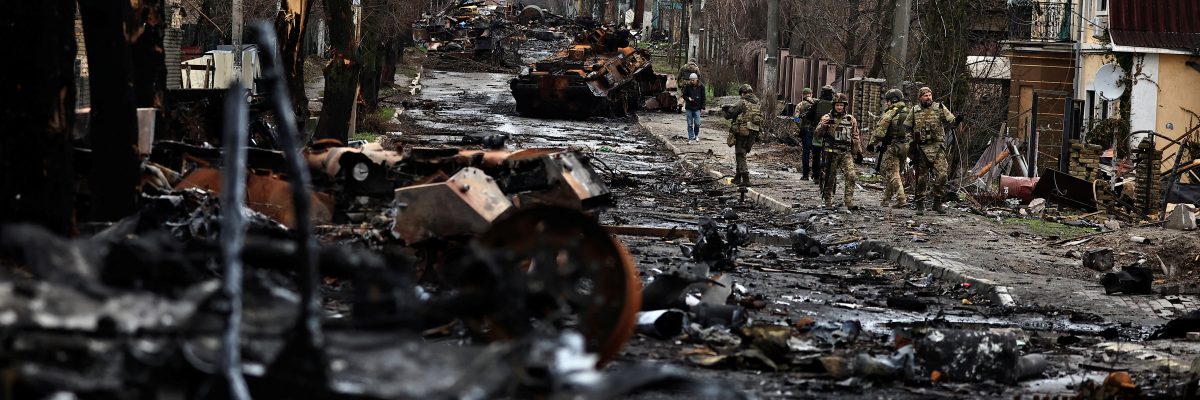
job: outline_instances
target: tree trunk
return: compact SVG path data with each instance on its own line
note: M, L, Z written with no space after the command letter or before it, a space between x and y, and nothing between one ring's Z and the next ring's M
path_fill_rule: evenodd
M883 0L876 0L875 5L874 20L877 26L881 27L876 44L873 58L871 68L867 75L869 77L880 77L883 73L883 69L885 57L890 49L890 45L893 26L892 17L893 13L891 10L895 7L890 7L890 3Z
M385 49L386 53L380 76L383 85L388 85L395 84L396 65L400 62L403 55L404 46L393 40L389 40Z
M380 86L383 79L384 65L386 61L388 48L385 42L383 19L386 15L382 10L386 7L382 0L363 0L362 38L359 44L358 53L362 67L360 79L360 89L364 107L359 111L360 119L364 116L374 113L377 109Z
M356 49L353 13L350 0L324 0L329 29L331 58L324 71L325 81L325 93L322 110L316 129L316 136L320 138L332 138L346 143L348 140L353 108L358 92L359 76L362 65L354 58Z
M74 63L76 44L74 34L74 0L11 1L0 16L0 38L4 38L6 50L20 57L0 65L0 222L28 222L35 223L61 234L73 233L74 181L71 140L75 105Z
M848 39L843 43L843 49L846 61L846 65L862 65L865 56L863 51L858 51L860 37L859 36L860 29L857 21L857 16L847 24L846 38ZM851 0L843 2L850 8L856 10L860 10L861 0Z
M141 163L136 151L137 137L137 124L131 47L128 41L131 37L126 27L132 25L133 13L129 2L124 0L80 0L79 7L83 24L88 63L91 74L90 85L92 104L89 139L92 150L92 166L89 178L89 186L93 200L90 218L99 221L115 221L131 214L136 210L137 190Z
M280 13L276 20L276 31L279 42L279 59L284 71L288 89L296 114L296 120L301 133L309 115L307 97L305 93L304 58L302 50L309 14L313 0L282 0Z

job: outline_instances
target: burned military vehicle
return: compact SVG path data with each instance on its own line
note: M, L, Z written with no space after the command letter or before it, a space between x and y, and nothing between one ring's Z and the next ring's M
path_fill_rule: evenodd
M650 53L646 50L629 47L630 32L626 31L612 31L598 27L577 38L571 46L549 58L535 63L525 69L511 81L512 92L520 115L558 118L619 117L631 114L638 109L644 97L652 97L666 90L666 76L655 74L651 65Z

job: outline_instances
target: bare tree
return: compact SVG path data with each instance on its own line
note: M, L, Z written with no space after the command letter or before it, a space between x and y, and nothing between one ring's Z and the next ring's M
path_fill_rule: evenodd
M887 24L880 9L881 4L880 0L789 0L785 15L791 16L789 36L793 41L799 39L801 43L789 43L793 54L812 55L828 59L840 65L864 65L869 61L874 61L882 31L881 27Z
M363 0L361 39L358 45L358 58L362 65L359 84L363 107L359 116L365 116L375 112L378 104L378 95L383 79L382 73L387 72L384 67L389 49L389 38L386 29L388 23L389 3L394 3L386 0Z
M302 126L309 116L307 97L304 90L305 77L303 72L304 66L304 61L302 49L313 0L280 0L281 9L275 20L276 33L279 39L279 59L283 66L288 88L297 115L296 119Z
M362 66L356 56L358 46L355 31L353 11L350 0L324 0L327 12L327 20L330 31L330 59L325 68L325 94L321 113L316 130L318 137L336 139L345 144L348 140L352 118L353 108L358 92L359 76Z
M882 29L890 15L883 10L889 6L884 0L786 0L781 3L781 14L786 18L781 24L781 46L789 48L792 55L809 55L825 58L842 65L861 65L878 64ZM727 56L725 60L712 60L706 65L709 82L721 88L733 82L750 82L756 74L765 34L766 1L708 0L705 5L703 27L724 51L718 52Z

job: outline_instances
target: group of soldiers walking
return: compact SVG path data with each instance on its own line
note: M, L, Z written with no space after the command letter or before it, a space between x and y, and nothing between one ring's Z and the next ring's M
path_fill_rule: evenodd
M872 131L868 150L880 152L880 172L886 182L881 202L882 207L904 208L908 206L900 171L907 160L911 158L916 174L914 201L918 214L923 214L931 197L933 210L939 213L946 212L940 195L946 184L948 168L947 154L943 144L945 130L960 121L943 104L933 101L933 91L926 86L918 90L918 103L911 106L905 102L903 93L897 89L891 89L884 94L883 99L887 107ZM843 209L855 209L854 191L857 172L854 167L855 158L861 159L863 148L857 120L847 112L848 96L842 93L836 94L831 86L824 86L820 98L811 98L811 90L805 89L806 96L796 109L795 119L800 124L804 152L802 156L802 179L812 179L819 182L826 207L832 208L839 175L844 184Z
M897 89L891 89L884 94L883 99L887 107L872 131L868 150L880 152L880 172L886 182L880 205L884 207L904 208L908 206L900 170L910 158L917 174L914 201L918 215L926 211L927 200L931 200L933 210L939 213L946 213L941 195L946 183L948 168L947 154L943 143L945 130L962 120L953 115L942 103L934 102L932 90L926 86L918 89L918 104L910 105L905 102L903 93ZM796 109L795 119L800 125L804 151L802 157L802 179L812 179L819 182L825 206L832 208L839 175L844 185L843 209L857 209L853 197L857 172L854 167L855 158L861 159L863 148L857 120L847 112L848 96L842 93L834 94L833 87L823 86L820 98L811 98L811 90L805 89L805 97Z
M962 120L953 115L947 107L933 100L932 90L923 86L918 92L918 102L914 105L907 104L900 89L891 89L882 96L887 108L872 131L870 141L866 149L880 152L881 172L886 184L881 203L882 207L906 208L908 204L901 177L901 168L910 158L917 174L914 202L918 214L924 214L928 200L937 213L946 213L941 197L947 178L948 163L944 140L944 131ZM856 175L855 161L862 158L864 147L856 118L848 112L849 100L845 93L836 93L831 86L824 86L819 98L813 98L811 89L804 89L805 97L796 108L794 119L800 124L803 149L801 157L802 179L818 181L826 208L834 208L834 198L840 177L843 188L842 210L858 209L854 201ZM742 85L739 91L741 98L737 103L725 109L726 118L732 120L727 143L735 148L736 162L735 184L748 185L750 180L745 158L761 132L762 119L758 99L749 85Z
M924 214L928 200L936 213L946 213L942 196L947 179L948 159L943 138L946 130L963 121L940 102L935 102L932 90L927 87L920 87L917 104L909 105L899 89L888 90L882 97L886 107L873 130L866 149L880 154L880 172L886 183L880 206L906 209L908 205L900 172L907 160L911 160L916 173L914 203L918 215ZM839 177L843 186L843 202L840 209L851 210L859 208L854 202L855 182L858 175L854 163L862 158L864 147L856 118L848 112L849 98L845 93L836 93L832 86L826 85L815 99L811 89L804 88L804 97L797 105L793 119L799 124L802 144L801 165L802 179L817 181L825 206L832 210ZM724 117L731 121L726 143L735 149L735 172L733 183L744 186L751 184L746 158L762 131L763 117L759 100L751 86L744 83L739 89L739 100L734 104L723 107ZM692 61L680 73L681 77L688 76L691 85L699 85L696 77L699 70ZM699 135L699 116L694 123L689 116L689 142ZM702 105L688 108L702 109Z

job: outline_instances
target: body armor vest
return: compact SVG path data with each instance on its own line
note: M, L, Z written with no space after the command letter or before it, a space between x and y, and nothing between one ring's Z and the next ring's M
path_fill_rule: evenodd
M920 137L920 144L925 144L940 143L944 134L941 117L942 115L943 107L941 103L936 103L926 108L919 108L915 111L913 129Z
M840 116L834 117L837 121L834 125L830 127L829 137L825 144L827 146L839 150L849 150L853 144L853 126L851 118L849 114L843 114Z

